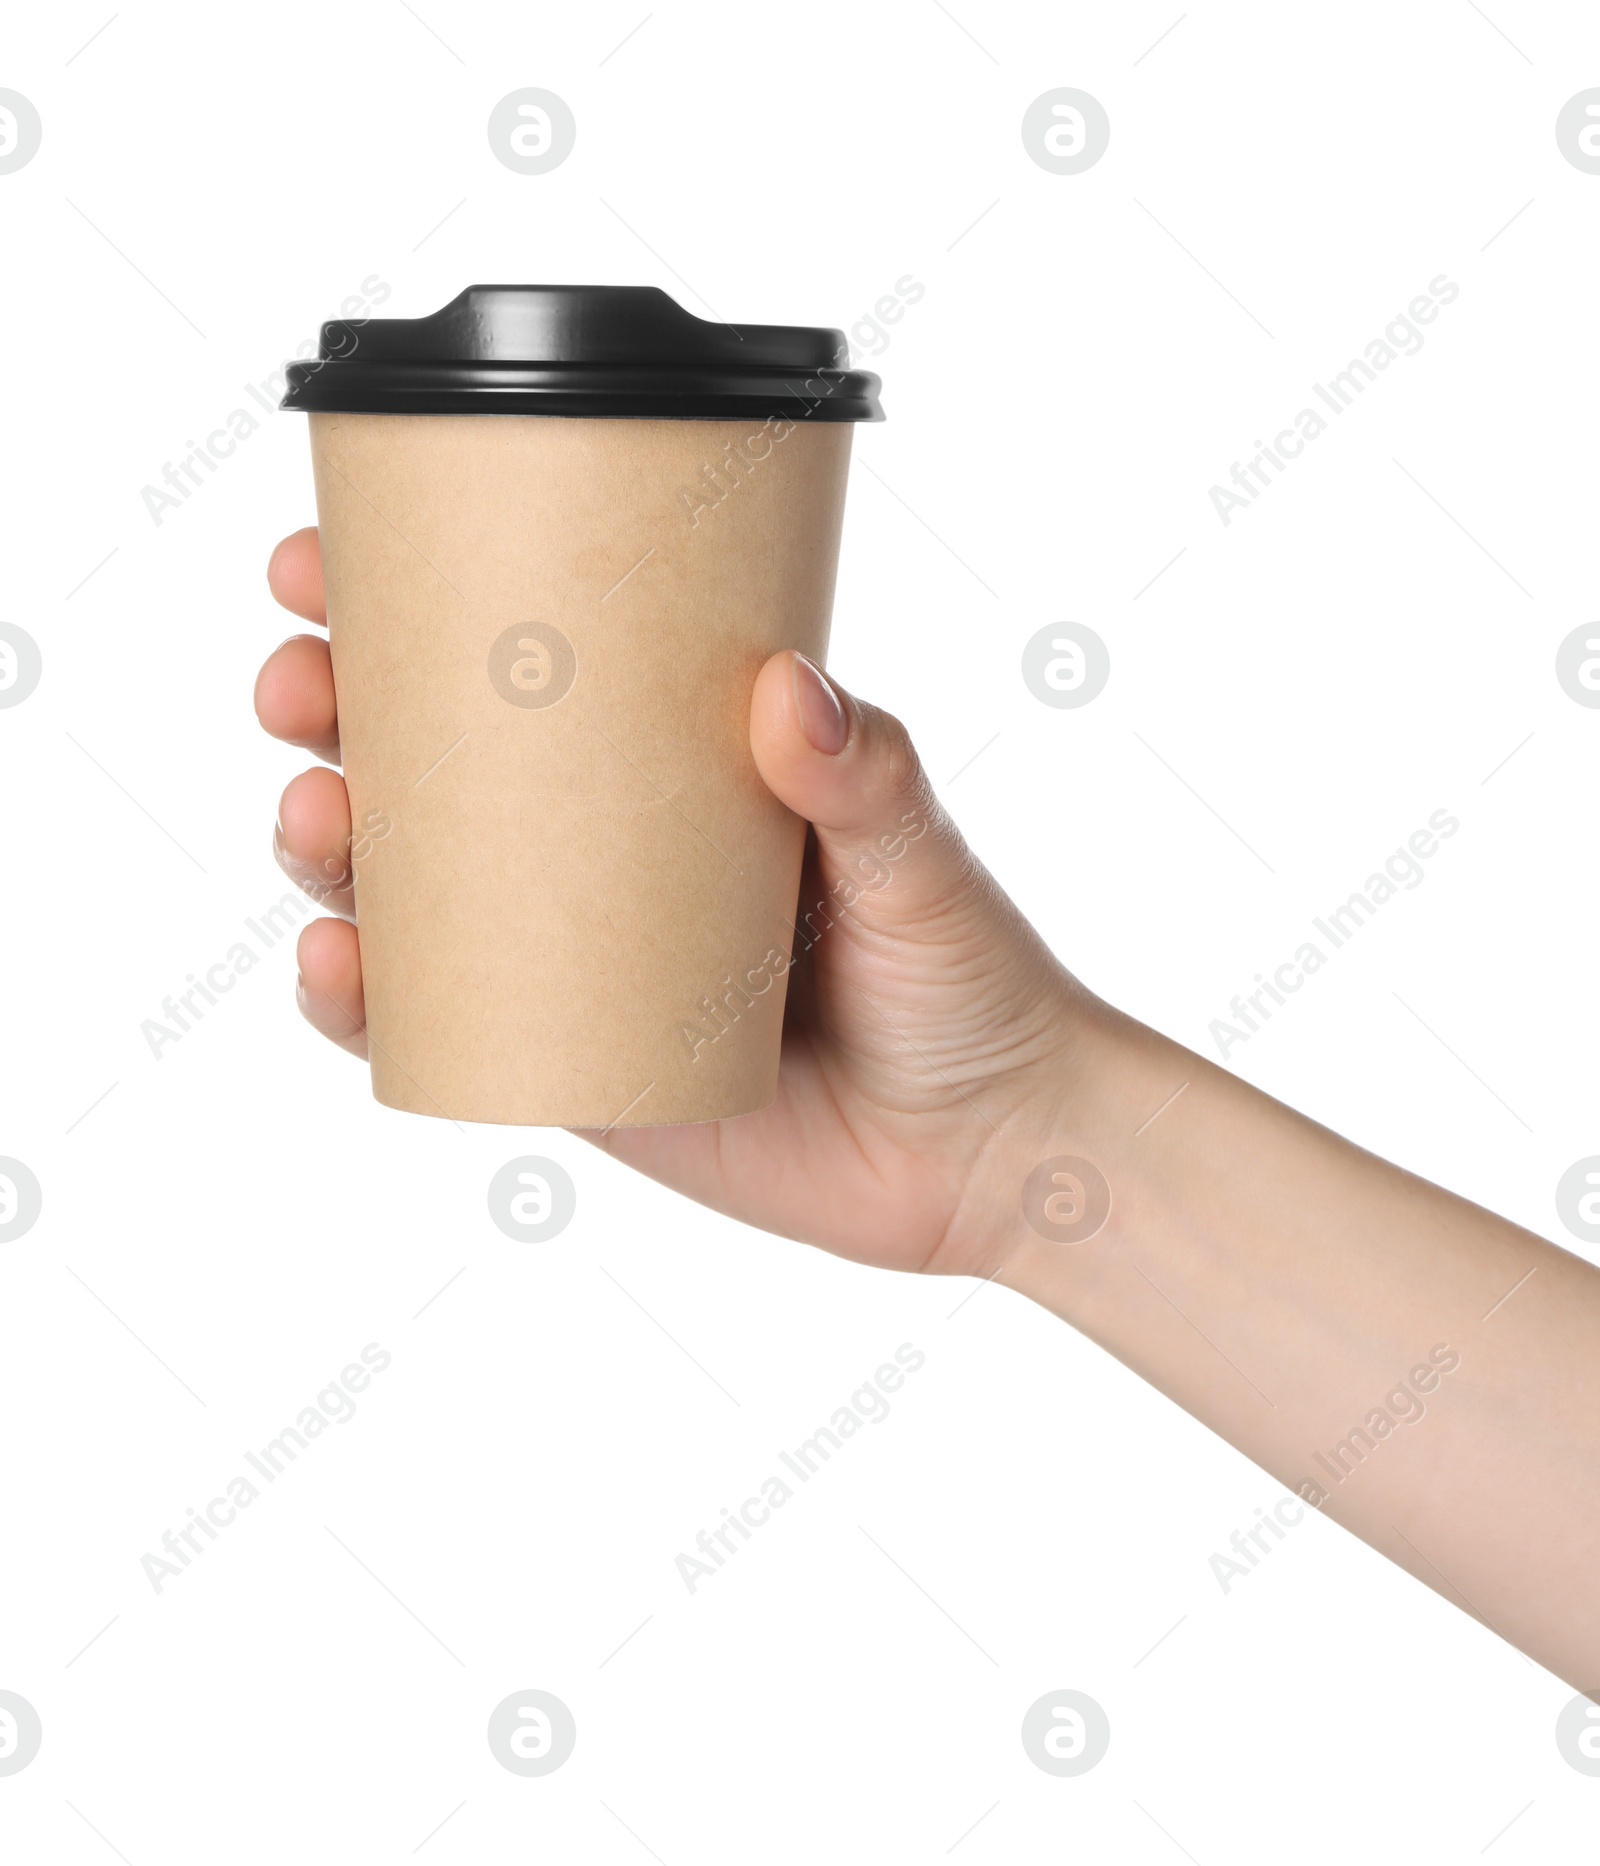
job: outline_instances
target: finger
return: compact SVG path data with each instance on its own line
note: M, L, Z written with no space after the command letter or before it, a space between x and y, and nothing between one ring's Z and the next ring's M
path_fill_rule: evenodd
M985 875L935 798L905 727L894 717L849 695L803 655L787 652L769 658L758 677L752 703L751 745L761 777L780 800L815 826L818 870L825 886L856 891L861 904L857 911L881 923L944 925L951 911L964 912Z
M302 929L298 944L299 979L296 996L302 1013L314 1028L349 1053L364 1058L368 1055L358 939L355 927L341 920L317 919Z
M306 527L286 537L275 548L269 560L267 575L269 589L278 603L302 619L325 625L326 619L323 576L318 535L315 527Z
M310 751L332 763L340 757L335 691L328 643L316 637L297 636L286 641L267 659L258 676L254 692L254 706L261 725L274 737Z
M351 821L348 793L343 779L334 771L319 767L300 774L282 793L273 840L274 853L284 872L322 907L350 921L356 918L350 857Z

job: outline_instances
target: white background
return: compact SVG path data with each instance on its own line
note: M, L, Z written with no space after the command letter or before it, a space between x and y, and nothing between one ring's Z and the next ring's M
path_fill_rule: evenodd
M284 891L268 842L277 792L303 762L254 728L251 680L289 623L263 587L271 543L313 515L304 427L276 414L159 526L140 496L162 473L374 274L412 316L482 279L658 283L705 317L850 325L908 273L926 287L879 354L888 424L858 431L832 659L845 683L902 713L972 842L1070 965L1108 998L1189 1044L1441 807L1461 832L1228 1066L1372 1148L1563 1242L1552 1195L1563 1170L1596 1150L1593 793L1599 720L1556 684L1556 645L1594 614L1597 178L1561 158L1556 111L1600 76L1600 18L1578 5L1417 4L1117 6L674 4L540 8L475 4L136 5L70 3L10 20L0 76L40 110L42 151L0 182L5 377L0 614L40 642L42 685L0 720L6 895L0 1148L38 1173L44 1216L0 1253L5 1532L0 1680L43 1716L39 1759L0 1784L0 1845L17 1861L421 1860L956 1860L1559 1859L1594 1832L1600 1788L1557 1754L1552 1723L1571 1691L1323 1519L1310 1519L1225 1596L1208 1559L1279 1494L1270 1480L1061 1324L1000 1292L856 1269L698 1211L559 1133L455 1128L378 1109L358 1067L300 1024L287 939L158 1062L139 1028ZM894 1406L691 1598L673 1562L905 1341L928 1356ZM1269 493L1224 528L1207 493L1442 272L1461 295ZM158 1597L139 1565L371 1341L394 1355L361 1403ZM578 1719L573 1760L539 1781L501 1770L483 1735L490 1708L526 1685L556 1692ZM1022 1711L1057 1686L1089 1692L1112 1720L1106 1761L1073 1781L1040 1773L1019 1744ZM530 1151L568 1166L579 1210L558 1242L513 1244L488 1219L490 1174ZM485 139L494 102L524 84L555 90L577 116L576 153L547 176L512 174ZM1087 89L1110 113L1110 152L1083 175L1050 175L1022 147L1023 109L1058 85ZM1111 683L1082 711L1041 706L1019 677L1023 643L1068 618L1109 643Z

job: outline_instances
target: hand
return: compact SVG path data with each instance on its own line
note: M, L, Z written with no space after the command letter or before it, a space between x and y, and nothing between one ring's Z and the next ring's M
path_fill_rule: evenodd
M1065 1318L1257 1461L1293 1492L1274 1508L1285 1527L1309 1506L1334 1517L1582 1689L1600 1675L1600 1605L1592 1575L1600 1534L1600 1415L1576 1405L1600 1345L1600 1274L1589 1264L1367 1154L1089 996L1063 971L967 849L933 797L901 725L835 689L797 656L777 654L760 671L753 697L750 746L772 792L812 824L800 909L822 900L884 836L923 823L883 885L840 912L791 973L778 1100L764 1112L708 1125L614 1130L590 1139L656 1179L741 1220L883 1267L992 1276ZM276 847L288 873L337 912L301 932L302 1008L317 1028L354 1053L365 1053L346 788L333 771L311 770L284 792ZM270 732L336 760L339 749L328 648L305 636L279 647L257 682L257 711ZM1090 1240L1062 1245L1026 1221L1020 1202L1029 1172L1062 1155L1090 1159L1113 1191L1109 1217ZM305 530L278 547L268 574L278 600L308 620L324 619L317 537Z
M801 914L860 871L856 861L910 819L914 831L887 884L842 912L790 972L779 1094L767 1111L713 1124L613 1130L594 1139L611 1154L690 1197L743 1221L880 1267L987 1275L1000 1271L1018 1236L1020 1180L1032 1162L1051 1152L1049 1116L1110 1014L1073 982L971 853L935 799L903 726L891 716L840 691L799 655L774 655L759 673L752 702L751 747L761 776L779 799L812 824L802 882ZM307 924L299 940L300 1007L313 1026L354 1055L366 1055L348 793L336 771L314 767L289 783L280 804L274 851L288 875L337 915ZM259 720L272 735L338 763L338 730L330 651L321 637L297 636L282 644L263 666L254 694ZM269 586L281 605L310 622L326 623L317 533L308 528L281 542L268 565Z

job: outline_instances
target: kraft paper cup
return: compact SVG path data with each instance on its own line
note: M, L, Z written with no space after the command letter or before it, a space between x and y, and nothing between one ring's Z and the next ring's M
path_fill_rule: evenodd
M460 1120L599 1128L711 1120L759 1110L774 1098L805 826L764 788L748 746L749 700L759 667L782 648L825 660L853 421L872 414L815 419L759 382L756 412L728 417L378 411L314 405L379 393L367 381L340 388L337 372L361 357L361 343L297 385L310 425L341 747L352 812L352 856L374 1095L392 1108ZM639 368L653 382L715 402L655 361ZM452 405L483 407L481 386ZM404 368L376 355L367 370Z

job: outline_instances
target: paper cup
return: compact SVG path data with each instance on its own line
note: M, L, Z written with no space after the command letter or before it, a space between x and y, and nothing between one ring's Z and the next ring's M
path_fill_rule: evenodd
M826 657L853 419L808 417L804 400L776 397L732 418L317 408L315 399L360 400L328 367L298 385L310 426L343 765L352 803L352 854L374 1095L393 1108L459 1120L595 1128L712 1120L759 1110L775 1095L805 825L766 791L748 748L749 702L757 671L779 649Z

